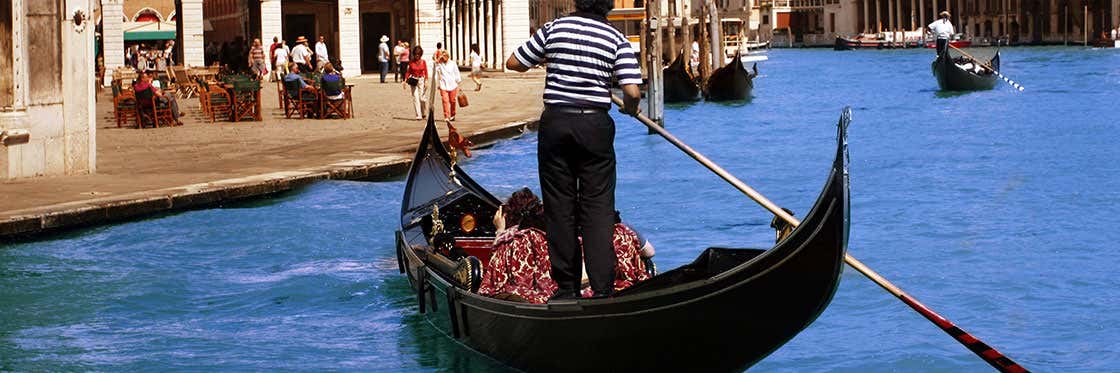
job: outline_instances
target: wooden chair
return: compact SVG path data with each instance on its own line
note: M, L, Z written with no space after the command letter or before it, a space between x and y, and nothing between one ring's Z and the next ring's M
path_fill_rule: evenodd
M233 121L237 122L247 118L251 120L257 120L257 109L259 93L261 88L260 80L235 80L230 83L233 87L233 101L234 105L231 117Z
M298 115L300 119L309 117L313 118L317 117L319 105L318 91L310 86L302 87L299 81L284 81L285 92L283 96L285 97L284 108L286 118L290 118L294 115Z
M225 89L211 85L207 82L203 80L199 80L199 91L200 105L203 107L204 113L210 117L212 123L216 122L216 118L219 112L223 117L229 117L232 110L232 99Z
M112 82L112 88L114 107L114 115L118 129L122 126L122 123L126 123L130 120L134 121L139 128L140 126L140 121L138 107L138 101L134 94L131 90L122 89L119 81Z
M172 109L169 104L162 102L152 89L147 89L135 93L139 106L139 118L138 127L143 128L145 122L152 123L153 126L158 128L162 122L166 125L176 125Z
M320 91L322 95L320 107L321 118L327 118L332 115L336 115L340 118L345 119L349 118L350 99L345 82L340 80L332 82L328 81L321 82ZM341 92L342 98L338 99L329 99L326 92Z
M286 107L284 105L285 100L284 96L285 90L283 79L275 81L276 84L278 97L278 107L282 108Z
M190 75L185 67L173 67L172 69L173 77L178 87L178 93L180 98L192 98L198 94L198 84Z

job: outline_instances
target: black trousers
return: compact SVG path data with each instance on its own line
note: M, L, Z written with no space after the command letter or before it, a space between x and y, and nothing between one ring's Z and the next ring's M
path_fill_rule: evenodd
M943 39L939 38L937 39L936 40L936 48L938 55L940 55L948 52L949 43L948 45L948 39Z
M584 110L561 107L546 106L540 121L538 151L539 174L544 206L552 276L559 286L558 292L575 292L580 288L581 262L585 262L592 290L599 294L610 294L613 290L616 259L613 248L614 198L616 179L616 163L613 142L615 133L614 122L605 110ZM580 251L578 236L583 237L583 252Z

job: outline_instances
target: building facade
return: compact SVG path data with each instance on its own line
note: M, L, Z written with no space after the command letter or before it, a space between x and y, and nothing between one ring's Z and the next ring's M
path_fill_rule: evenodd
M247 43L259 37L266 46L275 38L282 38L292 47L299 36L307 38L312 47L319 36L323 37L331 60L341 64L345 77L378 70L377 51L381 36L387 36L394 43L400 39L433 52L437 43L443 42L457 60L466 63L470 45L477 43L489 68L503 68L503 59L530 36L530 0L205 0L164 0L172 2L180 30L181 61L193 66L204 65L205 49L211 43ZM118 20L128 19L129 12L138 7L134 2L157 2L161 0L102 0L106 65L109 70L123 65L123 41Z
M94 98L95 86L95 23L90 19L96 5L95 0L10 0L0 3L0 140L0 180L39 176L74 175L94 172L96 163L95 110Z
M935 19L940 11L948 11L958 32L982 44L1049 44L1065 42L1095 42L1114 28L1120 26L1120 0L760 0L765 13L771 12L775 21L772 27L776 39L793 38L791 44L816 45L831 45L836 36L850 36L860 33L894 35L920 38L923 28Z

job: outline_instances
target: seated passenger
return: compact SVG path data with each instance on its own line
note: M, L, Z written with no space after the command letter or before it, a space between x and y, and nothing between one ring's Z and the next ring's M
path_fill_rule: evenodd
M505 299L535 303L546 303L549 297L557 290L558 286L551 276L551 268L544 228L543 204L529 189L524 188L513 193L507 202L495 213L494 222L497 232L488 266L483 274L479 294Z
M652 274L647 269L647 263L652 264L651 258L655 255L655 250L652 244L643 238L636 230L622 222L618 210L615 214L614 236L613 240L616 257L614 288L615 293L640 282L651 278ZM584 284L582 292L583 297L590 297L593 293L586 283L587 277L584 267Z
M326 83L340 83L344 84L345 80L341 76L334 68L331 63L326 63L323 69L324 73L321 77L322 85L324 88L324 93L329 100L340 100L345 98L344 93L339 85L338 87L325 88L329 85Z

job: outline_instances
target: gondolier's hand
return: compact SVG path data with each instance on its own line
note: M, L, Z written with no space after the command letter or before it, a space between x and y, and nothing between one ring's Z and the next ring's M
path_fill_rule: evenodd
M629 110L625 107L620 107L619 110L622 113L632 116L636 116L642 113L640 106L635 106L632 110L632 111Z
M632 116L636 116L642 112L639 105L641 96L641 93L637 85L631 84L621 85L623 93L623 104L620 110L624 113Z

